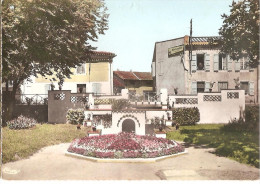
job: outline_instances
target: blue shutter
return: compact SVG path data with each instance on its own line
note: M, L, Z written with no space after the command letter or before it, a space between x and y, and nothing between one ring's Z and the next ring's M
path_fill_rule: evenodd
M196 82L192 82L191 87L191 93L193 94L197 94L197 82L195 81Z
M210 56L211 55L207 54L205 56L205 69L206 71L210 71Z
M214 71L218 71L219 65L219 55L218 54L214 54L214 61L213 59L214 63Z
M249 82L249 95L254 95L254 82Z
M231 60L229 55L227 55L227 60L228 68L227 66L228 70L228 71L232 71L232 60Z
M197 59L196 54L194 55L192 55L191 68L191 70L192 72L196 72L197 68Z
M238 61L235 61L235 71L240 71L240 60L236 60Z
M210 82L205 82L205 90L203 91L208 92L209 92L210 86Z

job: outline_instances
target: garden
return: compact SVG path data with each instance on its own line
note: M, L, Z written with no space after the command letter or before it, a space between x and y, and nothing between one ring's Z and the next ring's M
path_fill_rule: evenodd
M153 136L145 135L136 135L133 133L129 133L123 132L118 134L112 134L97 136L89 137L85 137L80 139L76 139L73 141L68 149L68 152L74 153L90 157L105 158L112 158L116 159L127 158L151 158L163 156L170 155L182 152L184 152L184 147L172 140L168 140L163 138L157 138Z

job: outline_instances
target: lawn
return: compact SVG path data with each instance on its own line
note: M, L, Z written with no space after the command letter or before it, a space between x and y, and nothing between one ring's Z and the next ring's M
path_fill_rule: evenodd
M239 162L255 166L255 167L259 168L259 134L256 132L242 131L244 132L234 131L225 131L223 128L224 125L218 124L204 124L206 125L185 126L181 126L179 130L167 133L167 138L179 141L183 141L188 144L201 145L213 148L215 148L215 155L222 156L230 158Z
M76 130L76 125L66 124L58 124L54 125L50 124L37 124L35 128L30 129L16 130L12 130L7 127L3 128L2 131L3 138L2 145L2 154L3 164L8 162L17 160L21 158L26 158L30 156L42 148L46 146L54 145L56 144L70 142L76 138L80 138L86 136L86 129L84 128L80 130Z

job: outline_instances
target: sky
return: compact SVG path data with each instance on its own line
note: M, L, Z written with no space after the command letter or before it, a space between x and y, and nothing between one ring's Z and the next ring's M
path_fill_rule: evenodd
M113 70L130 71L150 72L155 42L172 39L189 35L190 31L190 21L192 18L193 24L193 36L219 36L218 31L224 21L220 16L224 13L229 14L231 4L233 0L105 0L109 15L109 28L105 33L105 35L100 35L97 42L93 43L93 46L97 47L97 51L106 51L115 53L116 55L113 61Z

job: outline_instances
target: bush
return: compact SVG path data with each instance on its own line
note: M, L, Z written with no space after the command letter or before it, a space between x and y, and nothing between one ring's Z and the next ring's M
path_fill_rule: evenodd
M114 100L112 104L112 110L115 111L122 110L127 108L130 107L130 102L128 100L124 99L120 99L118 100Z
M192 108L177 108L173 109L172 114L173 114L172 117L174 121L180 125L195 125L196 122L199 122L200 118L200 116L199 109L196 107Z
M7 122L8 127L11 129L27 129L32 127L36 125L37 121L35 119L26 117L21 115L19 117L13 120Z
M67 113L66 117L69 123L74 124L82 124L85 117L84 113L84 109L69 109Z
M245 117L245 119L242 117L238 119L234 118L235 119L230 120L228 124L224 125L223 129L229 131L259 131L259 107L257 106L247 106L246 105L245 110L243 113Z

